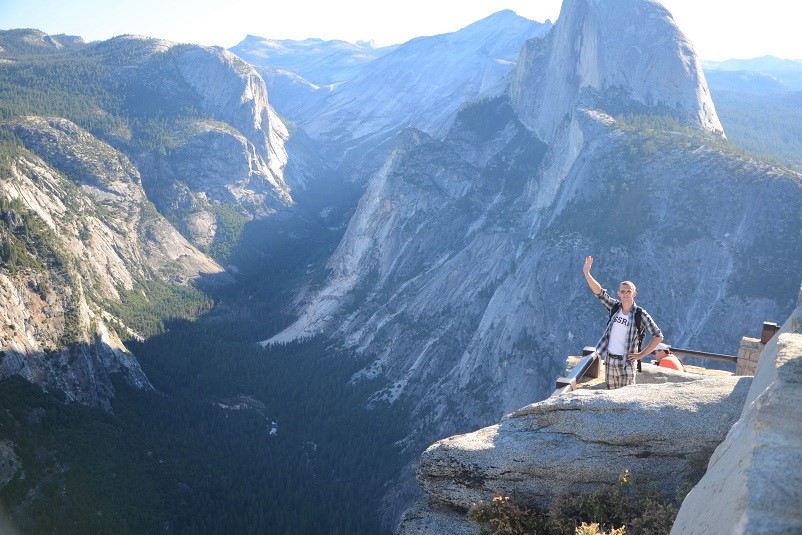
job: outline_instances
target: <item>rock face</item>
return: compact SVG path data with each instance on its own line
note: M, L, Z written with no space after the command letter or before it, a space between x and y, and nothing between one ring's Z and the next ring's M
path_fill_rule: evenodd
M802 529L802 415L799 410L802 398L802 305L800 305L764 349L741 416L711 458L706 474L684 500L671 533L688 534L799 533Z
M74 183L83 194L85 212L94 205L108 210L97 224L109 228L103 234L113 234L116 243L98 243L90 239L71 245L71 252L77 257L88 256L98 261L97 270L107 275L99 279L103 296L116 297L115 284L130 290L136 278L145 277L148 270L153 270L167 281L172 276L179 283L204 273L221 273L222 268L187 242L165 219L147 208L148 200L143 191L138 171L124 155L67 120L54 118L29 117L13 123L13 130L29 151L43 160L46 167L40 168L42 161L31 164L21 159L16 180L5 181L5 191L13 198L21 198L44 220L53 225L55 232L58 219L72 215L63 204L75 191L66 192ZM93 225L91 220L77 218L68 223ZM45 187L37 186L44 179L51 180ZM77 233L75 229L71 229L64 237ZM40 169L50 175L35 175ZM85 255L82 249L87 246L91 249ZM63 180L66 176L72 183Z
M221 48L180 45L168 42L124 36L97 45L111 61L121 62L125 67L117 67L124 93L139 95L151 94L153 99L165 102L170 126L165 133L167 150L143 150L135 140L121 146L131 157L139 169L148 195L160 211L171 216L181 231L197 245L208 247L216 235L220 207L232 207L244 217L262 217L292 204L289 186L284 179L284 169L287 163L286 143L289 137L286 127L269 104L266 85L255 69L233 54ZM208 118L198 118L185 109L194 105Z
M306 80L302 77L292 72L274 68L257 66L255 67L264 80L269 92L271 105L284 117L292 119L299 117L304 109L312 106L316 106L318 102L324 99L334 86L326 86L322 88Z
M211 246L218 231L218 216L221 206L233 207L248 217L265 217L292 203L289 188L283 179L278 180L254 144L227 124L210 120L196 120L178 124L172 134L176 146L169 154L147 153L138 155L135 160L142 172L144 186L160 212L170 214L180 231L196 245L207 248Z
M286 128L269 104L267 91L264 82L253 67L226 50L196 46L180 52L175 56L175 64L184 79L200 97L203 108L212 113L214 117L233 127L253 144L256 153L261 156L269 172L264 178L287 200L287 187L283 182L282 171L286 163L286 152L284 145L288 135Z
M69 400L107 407L114 391L109 375L120 372L127 381L138 387L151 386L134 358L123 345L116 331L127 327L107 311L106 301L119 301L122 292L134 290L137 284L155 280L180 284L203 275L223 272L221 267L186 241L147 201L136 169L125 156L65 119L30 117L6 123L26 146L11 163L11 175L0 178L0 192L10 208L3 214L5 226L12 234L26 218L36 230L21 265L26 267L0 271L0 317L4 323L0 346L0 378L17 374L45 388L63 391Z

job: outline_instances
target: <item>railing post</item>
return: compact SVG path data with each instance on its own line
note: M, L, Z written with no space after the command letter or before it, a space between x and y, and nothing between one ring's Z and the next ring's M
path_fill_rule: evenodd
M761 337L760 342L763 344L767 344L780 328L780 327L777 323L765 322L764 321L763 325Z
M556 381L556 389L561 389L565 387L570 387L570 391L576 390L576 386L577 382L575 378L559 377Z
M601 374L600 363L600 359L597 355L588 369L586 375L593 378L599 378ZM585 346L583 349L583 356L589 355L595 352L595 347L591 346Z

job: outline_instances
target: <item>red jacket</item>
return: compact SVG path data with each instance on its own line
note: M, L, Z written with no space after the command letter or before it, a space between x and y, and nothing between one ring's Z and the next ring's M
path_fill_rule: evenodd
M682 363L674 355L670 354L659 361L659 366L665 367L679 371L685 371Z

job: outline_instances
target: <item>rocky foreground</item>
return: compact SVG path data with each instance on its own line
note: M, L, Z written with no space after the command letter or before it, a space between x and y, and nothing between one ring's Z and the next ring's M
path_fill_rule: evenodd
M427 496L407 511L398 529L398 534L474 533L478 528L465 519L464 512L474 503L491 500L495 495L518 495L544 508L563 493L585 494L616 483L626 469L638 480L651 482L669 497L685 484L697 482L714 450L705 475L685 499L672 533L798 533L802 528L802 414L798 409L802 400L802 304L763 351L756 377L713 377L662 371L645 365L642 384L618 390L580 390L527 406L503 418L499 424L439 441L425 451L420 461L416 477Z

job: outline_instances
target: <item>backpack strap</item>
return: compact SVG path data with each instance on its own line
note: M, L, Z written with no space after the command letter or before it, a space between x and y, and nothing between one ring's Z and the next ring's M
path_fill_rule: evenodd
M636 305L634 312L635 325L638 336L638 349L640 352L646 331L646 327L643 320L643 309Z
M613 305L613 306L610 310L608 321L608 325L612 319L618 312L621 308L621 306L620 302Z

